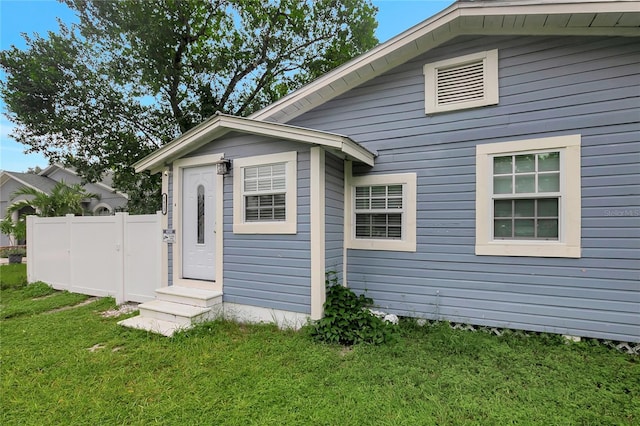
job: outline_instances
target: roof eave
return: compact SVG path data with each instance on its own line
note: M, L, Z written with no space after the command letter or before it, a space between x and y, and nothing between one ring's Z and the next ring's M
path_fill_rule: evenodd
M207 120L158 150L133 165L136 172L148 170L155 174L174 160L232 131L322 146L341 152L351 158L369 165L374 165L375 153L369 151L346 136L283 124L260 121L218 113L211 119Z

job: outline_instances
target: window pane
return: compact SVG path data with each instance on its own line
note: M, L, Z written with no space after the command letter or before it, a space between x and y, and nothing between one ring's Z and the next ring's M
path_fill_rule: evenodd
M538 202L538 217L558 217L558 199L539 199Z
M284 176L280 177L274 177L272 181L272 188L274 191L277 190L285 190L286 188L286 180Z
M512 220L494 220L494 238L512 238Z
M535 175L526 175L518 176L518 174L515 178L516 186L516 193L535 193Z
M559 192L560 188L560 178L559 173L552 173L548 174L539 174L538 181L538 192Z
M538 238L558 239L558 220L554 219L539 219L538 222L537 234Z
M371 196L373 197L377 196L378 197L382 196L383 198L386 194L386 186L372 186L371 189Z
M550 152L548 153L544 153L538 154L538 172L551 171L560 171L560 156L559 152Z
M274 220L282 220L282 221L286 220L286 209L283 207L278 207L274 208Z
M502 157L494 157L493 166L494 164L494 174L503 174L512 173L512 156L506 156Z
M535 219L515 219L514 222L514 237L528 237L530 238L535 237Z
M512 176L507 176L505 177L494 177L493 185L494 187L494 194L512 194Z
M382 199L372 199L371 202L371 209L385 209L386 207L386 201L383 197Z
M516 173L531 172L535 171L535 154L529 154L527 155L520 155L515 157L516 161L516 170L515 168Z
M257 178L258 174L258 169L255 167L248 167L244 169L244 173L245 179L253 179Z
M369 203L369 199L356 199L356 209L368 209L370 208Z
M258 169L258 176L261 178L267 177L271 177L271 173L272 167L271 165L267 165L263 166L259 166Z
M372 231L371 236L374 238L386 238L387 236L387 227L385 226L372 226Z
M257 181L255 180L245 180L244 187L244 191L247 192L256 192L257 190Z
M285 175L286 165L285 163L280 163L272 165L272 174L275 176L283 176Z
M356 197L369 197L370 193L370 187L356 187Z
M246 206L249 207L258 207L259 203L259 197L257 196L248 196L244 199L246 199Z
M369 226L356 225L356 237L363 238L370 238L371 236L371 230Z
M402 194L402 185L392 185L388 186L388 194L390 197L393 196L401 196Z
M197 244L204 244L205 240L205 190L203 185L199 185L197 188Z
M284 194L274 194L273 197L273 205L276 206L285 206L286 204L286 195Z
M369 225L371 222L371 215L367 214L357 214L356 217L356 224L359 225Z
M386 225L387 223L387 215L385 214L376 214L372 215L372 223L375 225Z
M388 237L394 239L401 239L402 235L401 227L399 226L390 226L388 230Z
M402 221L402 215L400 214L389 214L388 217L388 224L391 225L401 225Z
M528 217L533 218L535 215L535 200L515 200L514 204L514 217Z
M512 217L512 200L495 200L494 203L494 217Z
M389 198L388 200L387 207L390 209L401 209L402 207L402 198Z
M245 213L245 220L248 221L257 221L258 219L258 210L256 209L247 209Z
M273 204L273 196L271 195L265 195L263 196L259 196L259 204L261 207L268 206L272 206Z

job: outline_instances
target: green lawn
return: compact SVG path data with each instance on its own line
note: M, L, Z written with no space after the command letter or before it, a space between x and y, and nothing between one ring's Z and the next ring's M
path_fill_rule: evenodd
M66 294L53 292L54 296L30 300L31 287L2 289L2 308L17 313L1 320L0 425L78 424L95 425L131 424L206 425L503 425L507 424L576 425L631 425L640 423L640 359L590 342L566 345L555 336L497 336L450 329L446 324L422 327L403 324L398 342L382 346L333 347L312 342L303 332L280 331L270 325L248 326L221 321L207 324L170 339L117 326L118 318L103 318L99 313L113 307L113 299L105 299L69 310L49 313L39 307L30 310L13 308L29 300L36 306Z

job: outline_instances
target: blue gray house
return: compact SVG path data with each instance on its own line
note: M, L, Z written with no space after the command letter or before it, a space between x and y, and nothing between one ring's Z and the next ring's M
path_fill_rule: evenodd
M144 327L145 314L159 329L183 315L194 319L216 310L248 320L274 320L293 325L322 316L326 271L335 271L344 283L358 292L367 292L384 311L405 316L635 342L640 342L640 1L459 1L436 15L247 118L218 114L134 165L136 170L162 174L166 211L166 279L156 301L141 306L141 316L133 326Z

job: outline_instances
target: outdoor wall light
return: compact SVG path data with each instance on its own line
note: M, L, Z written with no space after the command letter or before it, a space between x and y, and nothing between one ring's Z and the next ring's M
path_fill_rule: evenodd
M217 174L220 175L224 175L228 174L231 168L231 160L225 159L223 159L218 162L217 163Z

